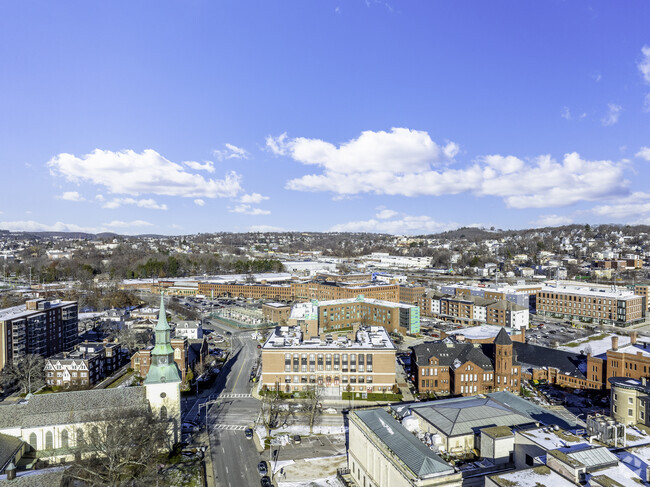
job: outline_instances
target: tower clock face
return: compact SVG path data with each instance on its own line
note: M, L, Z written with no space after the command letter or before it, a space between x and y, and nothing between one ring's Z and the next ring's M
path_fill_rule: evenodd
M159 364L162 365L167 365L167 357L162 356L160 357L159 358Z

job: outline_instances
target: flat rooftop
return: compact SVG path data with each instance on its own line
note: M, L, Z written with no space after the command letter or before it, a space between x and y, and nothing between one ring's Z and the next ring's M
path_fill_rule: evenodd
M372 326L360 327L356 334L355 340L348 339L347 337L340 337L336 340L327 337L304 339L299 326L291 327L287 326L277 327L263 346L263 350L292 349L312 349L335 350L343 351L348 350L352 351L359 350L395 350L395 347L386 331L384 327L376 326Z

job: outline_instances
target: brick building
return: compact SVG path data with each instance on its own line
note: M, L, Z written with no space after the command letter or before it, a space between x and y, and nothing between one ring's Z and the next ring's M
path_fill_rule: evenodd
M274 389L278 383L283 391L288 392L304 390L309 387L317 386L325 388L325 394L331 396L339 395L348 390L352 392L389 392L395 384L395 347L383 327L363 326L351 337L333 334L319 338L303 339L303 334L299 327L277 327L262 347L262 374L261 379L263 386Z

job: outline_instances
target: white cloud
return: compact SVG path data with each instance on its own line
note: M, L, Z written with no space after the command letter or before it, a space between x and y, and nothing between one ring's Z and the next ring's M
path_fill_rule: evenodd
M192 169L200 171L206 171L210 173L214 173L215 171L214 163L211 161L205 161L204 163L200 163L195 161L184 161L183 164Z
M642 76L647 83L650 83L650 46L644 45L642 48L642 52L643 56L642 60L639 62L637 66L642 75Z
M650 112L650 93L649 93L644 97L644 101L643 110L646 112Z
M141 220L137 220L129 222L115 220L104 225L111 228L121 228L144 227L149 227L154 225L149 222Z
M81 196L79 192L73 191L67 191L69 192L65 192L59 197L63 200L77 202L84 201L85 199Z
M205 205L205 201L201 199L195 199L194 202L196 205L201 207Z
M398 212L388 209L382 209L382 210L378 212L375 216L375 218L383 220L386 219L390 219L398 215Z
M328 191L345 196L367 193L410 196L430 195L435 196L464 193L502 198L508 206L518 208L567 206L581 201L594 201L627 193L628 181L624 180L623 169L624 162L583 160L577 153L566 154L560 163L547 154L527 161L513 156L489 155L480 157L471 165L461 168L445 165L439 169L431 166L447 160L447 156L425 133L395 128L391 133L364 132L360 137L337 148L331 144L315 139L288 139L285 134L277 138L267 139L267 146L273 153L286 155L303 164L320 166L324 169L319 174L310 174L288 181L285 188L300 191Z
M213 151L214 155L220 160L237 159L247 159L251 156L245 149L241 148L229 143L224 143L226 149Z
M635 153L635 157L644 159L648 161L650 161L650 147L642 147L639 152Z
M142 208L160 210L167 210L168 208L166 204L158 204L155 200L151 199L118 198L114 198L107 202L102 205L103 208L112 209L118 208L125 205L134 205Z
M270 225L254 225L247 229L251 232L283 232L286 230L281 227L274 226Z
M253 193L251 194L247 194L243 195L240 199L240 202L246 204L257 204L261 203L261 202L269 199L269 197L261 195L262 194L257 193Z
M560 115L563 118L567 120L571 120L572 117L571 116L570 109L566 106L562 108Z
M618 122L620 115L622 111L622 106L614 103L608 103L608 111L601 119L601 124L604 126L610 126L614 125Z
M247 204L241 204L229 210L230 212L251 215L267 215L272 212L258 208L254 208Z
M97 227L86 226L82 226L75 224L61 222L57 222L53 224L47 224L38 222L31 220L26 221L4 221L0 222L0 229L3 229L16 232L24 231L27 232L74 232L97 233L115 231L116 228L140 228L154 226L150 223L142 220L137 220L129 222L115 221L103 224Z
M554 214L544 215L537 220L531 223L537 226L542 227L547 227L563 225L571 224L573 222L573 218L569 216L558 215Z
M96 200L102 202L100 201L104 201L105 198L104 197L102 194L97 194L95 197Z
M338 224L329 229L333 232L359 232L382 233L394 234L398 235L405 234L422 234L439 232L459 227L454 223L442 223L434 221L430 216L413 216L405 215L399 219L383 220L376 218L363 221L354 221Z
M381 131L377 132L365 131L356 139L351 140L337 147L331 143L316 139L298 138L290 139L284 134L276 138L267 137L267 146L274 154L287 155L304 164L322 166L326 172L339 173L366 173L372 171L382 171L393 174L418 172L429 169L432 164L437 165L450 160L458 153L458 145L452 142L443 147L433 142L427 132L401 128L392 128L390 132Z
M59 175L72 182L90 182L105 187L108 192L116 194L127 194L135 196L142 194L153 194L171 196L218 198L216 197L235 197L242 189L240 185L241 176L234 172L227 173L223 179L206 179L201 175L187 172L182 165L169 161L153 150L146 150L139 154L131 150L116 152L97 149L91 153L80 157L65 153L61 153L50 160L47 164L53 175Z
M613 220L626 220L633 218L636 223L644 214L646 219L650 216L650 193L640 192L635 192L628 196L617 200L612 204L596 206L590 210L598 216L609 218Z

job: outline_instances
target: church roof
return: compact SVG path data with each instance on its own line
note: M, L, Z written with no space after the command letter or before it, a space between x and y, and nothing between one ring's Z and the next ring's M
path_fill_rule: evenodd
M428 366L430 357L434 356L438 358L440 366L446 366L454 369L463 364L469 361L480 367L484 370L493 370L493 365L492 361L484 352L481 347L470 343L459 343L439 341L437 342L427 342L413 347L417 365L420 366Z
M166 331L171 330L166 317L166 312L164 302L164 296L161 292L161 300L158 321L154 331Z
M108 389L93 389L84 391L64 392L49 394L37 394L30 397L26 402L15 404L0 405L0 430L18 427L26 428L65 424L81 423L94 421L112 411L123 411L145 409L149 407L144 387L136 386Z

